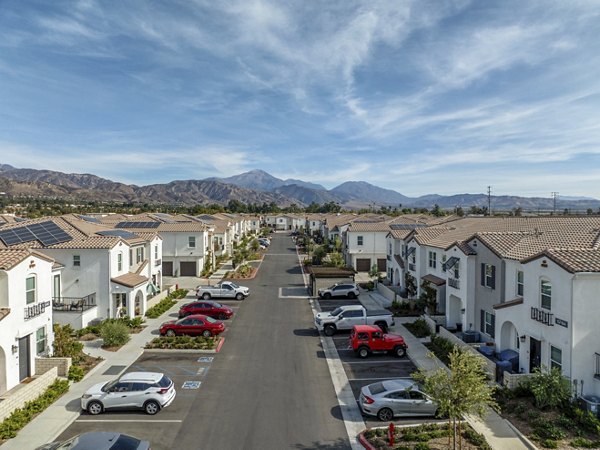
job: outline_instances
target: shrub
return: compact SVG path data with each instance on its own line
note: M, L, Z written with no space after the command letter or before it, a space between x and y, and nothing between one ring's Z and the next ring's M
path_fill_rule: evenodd
M219 338L205 338L201 336L196 337L184 336L165 337L161 336L153 339L153 340L146 344L145 349L170 349L174 348L181 349L214 349Z
M541 446L545 448L554 449L558 448L558 442L555 440L549 439L545 439L540 442Z
M146 311L146 316L150 318L157 318L172 307L177 301L172 300L170 295L163 299L158 303Z
M425 337L431 335L431 331L427 323L424 319L420 318L413 322L404 324L404 325L415 337L420 338Z
M419 442L415 444L414 449L415 450L430 450L430 446L425 442Z
M103 346L108 347L121 346L128 342L130 338L129 329L123 322L110 322L102 324L100 336L101 336L103 340Z
M536 406L541 409L550 408L555 408L565 404L571 398L571 387L569 382L562 374L559 368L553 368L549 371L543 371L538 368L536 368L533 374L526 382L529 389L533 394Z
M431 335L431 343L427 345L430 350L443 362L447 365L449 364L449 355L453 350L455 345L450 342L450 341L435 334Z
M556 426L551 422L547 419L542 417L535 419L532 423L534 436L541 440L545 440L549 439L554 440L561 439L566 437L566 433L561 429Z
M567 410L567 414L579 425L585 430L591 433L596 434L600 436L600 421L592 412L580 409L578 406L571 405L570 409Z
M53 356L58 357L70 357L74 360L81 357L83 350L83 344L79 342L73 337L75 332L71 326L69 325L62 326L58 324L54 324L53 327L54 336L53 349L54 349Z
M492 448L487 442L484 436L474 430L470 427L466 427L463 433L464 438L469 442L481 450L492 450Z
M71 365L68 372L68 379L73 381L75 382L79 382L84 376L84 369L81 367L77 365Z

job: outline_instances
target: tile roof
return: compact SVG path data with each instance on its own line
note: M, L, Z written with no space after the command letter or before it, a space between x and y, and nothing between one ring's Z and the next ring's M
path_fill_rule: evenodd
M48 256L28 248L2 248L0 251L0 269L5 271L11 269L20 263L24 260L30 257L34 256L54 263L54 260Z
M352 222L349 227L347 231L350 232L391 232L389 221L378 222L357 221Z
M547 249L521 261L527 263L543 257L547 257L571 273L584 272L600 272L600 249L591 248L569 249Z
M436 286L440 286L446 284L446 280L443 279L432 274L428 274L420 278L422 279L422 280L430 282Z
M10 308L0 308L0 321L6 317L10 312Z
M111 281L118 284L128 287L132 288L148 282L148 278L135 273L130 272L128 273L111 279Z

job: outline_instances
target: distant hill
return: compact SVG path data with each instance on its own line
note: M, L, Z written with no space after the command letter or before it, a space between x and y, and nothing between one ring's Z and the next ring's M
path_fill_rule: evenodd
M436 204L445 209L480 207L488 206L488 197L484 194L460 194L448 196L431 194L412 199L395 191L378 187L363 181L349 181L329 190L317 184L290 179L282 180L260 170L255 170L227 178L211 178L203 180L178 180L167 183L144 186L129 185L112 181L92 174L70 174L47 170L21 169L5 164L0 164L0 192L10 195L60 198L71 201L104 201L192 205L213 203L225 205L232 199L243 203L266 204L274 203L282 207L294 204L301 207L314 203L321 204L332 202L339 203L343 208L356 209L374 206L409 207L420 207L431 208ZM519 207L529 211L538 209L548 211L554 209L554 200L550 198L507 196L491 196L492 210L509 210ZM561 211L566 208L581 210L591 209L596 212L600 206L600 201L586 197L577 197L571 200L560 196L556 203L557 210Z

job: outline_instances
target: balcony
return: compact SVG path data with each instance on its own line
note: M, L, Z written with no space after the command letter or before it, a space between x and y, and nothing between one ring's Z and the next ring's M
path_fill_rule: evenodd
M458 279L454 278L448 278L448 285L453 288L456 289L460 289L460 283Z
M50 307L51 301L47 301L45 302L40 302L24 308L24 319L27 320L35 317L40 315L44 313L46 308Z
M96 307L96 293L92 293L84 297L53 297L52 302L52 307L54 311L73 312L80 312Z
M391 261L390 262L392 261L392 256L391 254L387 254L387 261Z
M553 314L537 308L531 306L531 319L535 320L544 324L548 326L554 326L554 321Z

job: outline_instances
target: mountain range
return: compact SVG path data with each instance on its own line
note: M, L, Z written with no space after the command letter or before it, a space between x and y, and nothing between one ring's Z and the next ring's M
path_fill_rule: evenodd
M0 192L12 196L27 195L38 197L50 197L68 200L131 202L136 203L192 205L214 203L226 205L231 199L248 204L274 203L282 207L293 205L303 207L311 204L338 203L345 209L386 206L419 207L431 208L436 204L445 209L479 207L488 206L488 197L484 194L462 194L447 196L433 194L412 198L392 190L381 188L363 181L348 181L328 190L321 185L294 179L279 179L260 169L225 178L209 178L201 180L178 180L167 183L142 186L130 185L116 182L90 174L68 174L56 171L16 168L6 164L0 164ZM519 207L525 210L553 210L554 202L553 198L505 196L491 196L492 209L508 210ZM560 211L565 208L581 210L600 208L600 201L589 197L558 198L556 206Z

